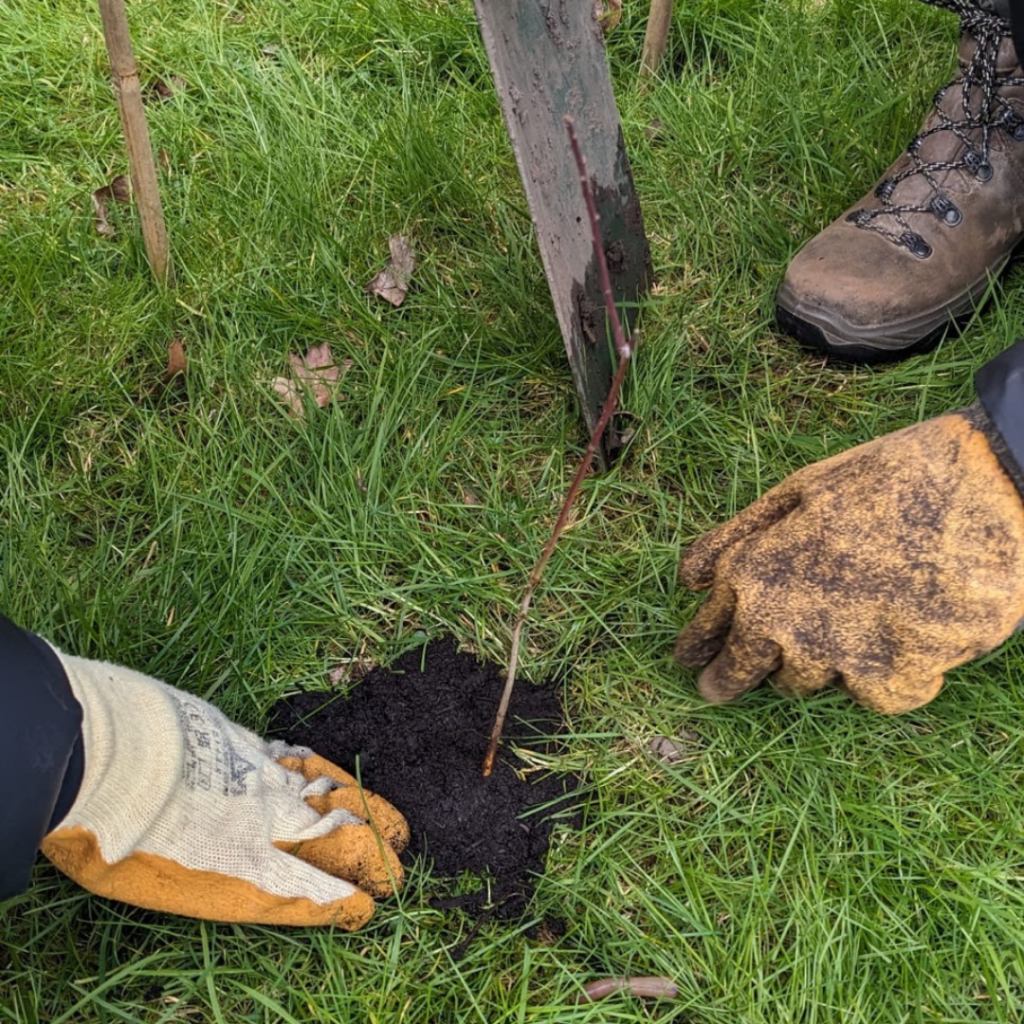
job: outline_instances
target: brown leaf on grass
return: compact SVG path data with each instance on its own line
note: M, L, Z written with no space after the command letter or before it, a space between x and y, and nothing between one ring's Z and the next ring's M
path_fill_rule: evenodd
M146 91L145 101L162 101L170 99L177 93L185 91L188 87L186 80L176 75L172 75L168 80L158 79L153 82Z
M341 381L354 362L350 359L344 359L340 365L335 362L328 342L310 348L304 358L293 353L289 357L291 377L278 376L272 383L273 388L295 417L304 419L305 413L304 395L310 395L317 407L323 408L336 397Z
M180 386L188 369L188 363L183 338L175 337L169 341L167 348L167 360L165 370L161 379L140 390L135 399L138 404L154 398L162 393L170 393L172 389Z
M334 687L357 682L370 672L374 665L372 661L360 655L344 663L338 665L328 673L329 681Z
M668 128L659 117L653 117L644 131L645 137L652 142L673 142L677 139L675 133Z
M654 736L648 743L647 748L650 755L662 763L668 765L677 765L692 760L699 755L700 747L700 735L692 730L684 730L679 735L672 737L661 735Z
M404 301L415 266L415 256L408 238L404 236L391 236L389 240L391 259L386 267L371 280L366 287L367 293L382 297L397 307Z
M622 17L622 0L595 0L595 17L601 27L605 38L612 33L620 24Z
M168 354L167 365L164 377L165 384L180 376L184 375L188 367L183 340L176 337L171 340L168 346Z
M360 680L376 666L369 655L367 642L364 638L359 644L358 649L352 653L349 647L343 655L340 651L334 657L337 663L328 673L328 678L331 684L336 687L354 683Z
M129 178L125 175L117 175L109 184L93 191L91 197L96 219L96 229L99 234L105 237L112 237L115 233L115 229L108 219L108 204L113 202L120 203L126 203L130 202L131 190Z

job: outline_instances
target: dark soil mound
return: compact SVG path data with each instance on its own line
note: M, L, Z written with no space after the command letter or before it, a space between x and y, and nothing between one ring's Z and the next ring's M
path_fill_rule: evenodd
M435 876L454 878L468 872L481 878L482 886L470 894L436 902L478 912L489 902L495 916L506 918L522 915L534 888L533 875L542 872L555 818L578 827L579 817L567 797L576 788L577 779L532 771L524 782L515 772L525 766L508 748L510 740L534 750L552 750L552 738L564 728L561 700L554 685L535 686L520 680L513 695L503 743L492 775L484 780L481 767L503 684L503 674L497 666L458 652L452 640L441 640L405 654L388 669L374 669L345 697L305 692L279 702L272 711L272 731L291 743L306 745L361 778L364 785L392 802L408 819L412 836L410 851L433 862ZM557 800L556 805L541 812L526 812Z

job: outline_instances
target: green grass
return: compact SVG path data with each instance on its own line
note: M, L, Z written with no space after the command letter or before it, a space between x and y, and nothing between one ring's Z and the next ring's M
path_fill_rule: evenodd
M801 353L772 330L771 300L790 255L867 187L916 129L928 98L954 67L952 18L904 0L835 0L819 3L701 0L678 7L668 67L655 89L636 91L644 5L630 6L608 49L660 283L625 400L639 427L625 463L587 486L578 521L555 555L531 622L524 673L565 677L574 733L563 765L586 770L592 783L587 831L558 837L534 910L567 918L569 933L553 946L526 936L530 923L485 926L460 961L452 958L471 923L431 909L429 879L420 875L357 936L222 926L161 917L89 897L42 864L30 892L5 906L0 917L0 1021L93 1022L689 1022L699 1024L1020 1021L1024 1016L1023 650L1019 641L957 673L931 707L892 721L831 695L791 704L762 689L735 707L709 708L669 658L673 636L699 602L673 579L680 548L800 465L970 400L972 370L1011 342L1024 319L1024 276L1016 268L968 335L896 368L840 372ZM291 684L326 685L326 670L357 653L382 663L427 635L446 634L504 662L516 600L583 447L571 382L471 7L455 0L157 0L129 5L143 76L183 76L188 90L148 110L155 148L168 154L162 186L180 287L164 297L151 286L133 215L119 207L112 241L94 233L88 193L127 168L93 0L0 0L0 442L3 452L0 609L75 653L123 662L207 697L252 728ZM324 341L353 362L339 407L295 423L268 386L293 352ZM571 1005L583 982L604 974L669 974L681 985L679 1001L647 1006L619 997L589 1008ZM397 231L412 236L421 261L407 303L397 311L362 293ZM696 733L692 759L667 769L644 754L651 735ZM191 365L182 390L155 390L171 336L185 338Z

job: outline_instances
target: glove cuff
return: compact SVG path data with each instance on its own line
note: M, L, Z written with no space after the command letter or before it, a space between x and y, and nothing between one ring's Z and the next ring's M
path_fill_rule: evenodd
M82 710L82 742L85 754L85 770L78 796L64 818L53 824L57 830L81 826L97 837L100 850L109 864L128 856L151 827L180 783L185 757L181 717L170 689L156 680L120 666L71 656L55 650L73 694Z
M1015 485L1024 501L1024 473L993 422L979 402L957 412L976 429L983 433L999 463Z
M1024 338L981 368L974 377L979 401L966 412L974 425L986 435L996 456L1024 499Z

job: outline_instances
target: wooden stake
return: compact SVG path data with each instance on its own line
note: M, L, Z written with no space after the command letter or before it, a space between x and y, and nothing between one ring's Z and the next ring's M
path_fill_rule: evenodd
M149 136L138 73L132 49L124 0L99 0L104 33L129 159L131 177L147 255L154 277L161 286L173 285L173 274L155 164Z
M657 72L666 50L671 24L673 9L673 0L652 0L642 49L641 78L651 77Z
M594 430L616 366L593 259L593 245L587 229L586 212L571 161L565 159L563 115L574 116L600 214L604 249L616 254L611 272L614 292L631 332L640 299L648 292L653 275L639 198L632 178L601 31L592 0L475 0L482 36L523 185L553 303L588 431ZM602 470L611 464L617 437L604 437L597 458Z

